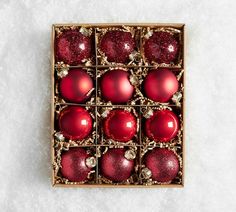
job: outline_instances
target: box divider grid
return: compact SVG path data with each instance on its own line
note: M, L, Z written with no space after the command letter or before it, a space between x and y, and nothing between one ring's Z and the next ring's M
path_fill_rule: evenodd
M102 65L96 64L98 65L93 65L83 66L85 65L70 66L71 69L76 68L102 68L106 69L112 67L110 68L115 67L117 67L117 65ZM119 64L118 66L122 68L122 67L125 68L156 68L156 66L152 65L127 65ZM160 68L165 68L172 69L174 71L179 71L176 69L181 69L181 67L179 66L173 66L167 67L163 65L157 66Z
M96 121L95 119L96 125L96 171L95 169L96 175L96 184L98 184L98 169L99 165L98 152L98 145L97 147L98 143L98 118L97 111L98 113L97 100L98 95L97 92L98 88L97 75L97 66L98 62L97 55L97 42L96 38L97 30L95 27L94 33L94 37L95 51L94 49L95 53L95 66L96 64L95 70L96 74L95 81L95 113Z
M142 143L142 119L141 112L141 108L139 105L139 121L140 119L139 126L139 142L140 146L138 148L138 153L139 157L138 164L139 162L138 167L138 176L140 175L141 171L141 147L143 146ZM139 178L139 182L140 184L140 180Z

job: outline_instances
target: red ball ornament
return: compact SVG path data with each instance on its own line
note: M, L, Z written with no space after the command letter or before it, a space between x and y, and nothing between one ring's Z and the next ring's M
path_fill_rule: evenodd
M135 47L135 42L130 32L126 32L117 30L111 30L113 31L108 31L102 38L100 44L100 48L103 53L107 56L108 61L120 63L124 63L128 61L129 57L129 56L134 49Z
M64 32L56 39L56 41L55 48L57 61L62 61L70 65L77 65L82 63L82 60L87 59L92 56L92 45L91 38L84 35L78 31L76 30L69 30Z
M179 128L179 121L177 117L172 111L166 110L156 110L151 117L146 120L145 125L145 132L148 137L153 140L157 142L167 142L169 141L177 135Z
M149 62L153 61L159 63L167 63L167 64L175 60L176 59L179 47L179 44L172 34L171 34L167 32L153 32L153 34L149 39L145 41L144 48L144 52L145 56Z
M167 102L170 100L174 93L178 91L179 85L178 81L175 75L168 69L156 69L149 72L144 81L144 91L147 97L154 101L159 102Z
M79 182L84 181L87 179L88 173L93 169L87 165L86 164L86 159L90 157L90 155L82 148L72 148L67 151L62 152L61 159L61 172L62 176L66 178L70 181L75 182Z
M59 119L59 126L60 130L65 137L67 138L77 140L75 139L81 140L87 137L91 132L93 123L92 118L88 111L82 107L74 106L68 106L60 112Z
M116 141L122 142L126 142L132 139L136 133L137 131L137 122L135 116L131 113L127 111L119 109L115 110L111 110L104 122L104 132L107 137L112 139Z
M69 71L68 75L67 75L61 79L59 89L60 87L60 92L63 98L64 99L70 102L81 103L85 102L90 96L89 94L88 96L89 90L90 92L93 87L93 83L92 79L86 71L82 69L73 69Z
M113 148L115 149L110 149L103 155L102 155L100 163L101 172L104 177L108 179L116 182L120 182L128 179L131 175L134 168L134 160L130 160L126 158L125 157L125 149L117 148Z
M179 162L178 158L172 150L156 148L151 151L147 153L144 160L145 160L145 166L151 171L152 175L152 179L159 182L164 183L172 181L177 175L179 171Z
M106 101L110 101L113 103L117 104L121 103L125 103L132 98L133 92L134 92L134 88L131 84L129 80L129 74L128 72L121 69L115 69L110 71L109 71L104 74L101 80L101 93L103 97Z

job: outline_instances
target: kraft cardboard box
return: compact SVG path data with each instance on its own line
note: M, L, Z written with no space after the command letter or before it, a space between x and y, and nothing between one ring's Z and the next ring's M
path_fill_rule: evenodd
M184 160L185 156L184 147L184 85L185 59L184 55L185 43L185 24L156 24L53 24L52 29L52 61L51 76L52 86L51 119L52 186L68 187L169 187L184 187Z

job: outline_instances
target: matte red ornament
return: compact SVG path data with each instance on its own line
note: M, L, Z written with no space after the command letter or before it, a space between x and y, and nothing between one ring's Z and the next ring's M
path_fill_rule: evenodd
M144 52L145 56L149 62L153 61L159 63L168 63L172 62L176 59L179 47L179 44L172 34L171 34L167 32L163 32L159 31L160 32L153 32L153 34L149 39L145 41L144 46Z
M56 40L55 45L56 55L57 61L62 61L67 64L72 65L77 65L82 63L82 60L90 58L92 54L92 45L91 38L84 35L78 31L76 30L70 30L63 32Z
M135 116L131 113L127 111L119 109L111 110L104 122L104 132L107 137L116 141L122 142L126 142L132 139L136 133L137 131L137 122Z
M114 149L110 149L103 155L102 155L100 163L101 172L104 177L112 181L116 182L120 182L126 180L131 176L132 172L134 169L134 160L129 160L125 158L125 149L121 148L112 148Z
M104 74L101 80L101 93L103 97L106 101L111 101L111 102L116 104L121 103L125 103L132 98L133 92L134 92L134 88L131 84L129 80L129 74L128 72L121 69L113 69L115 70L108 71Z
M103 53L107 56L108 61L120 63L124 63L128 61L129 57L129 56L134 49L135 47L135 42L130 32L126 32L117 30L111 30L113 31L108 31L102 38L100 44L100 48Z
M154 101L159 102L168 102L177 91L178 91L179 85L178 81L176 77L173 73L173 72L168 69L156 69L149 72L144 81L144 91L147 97Z
M63 98L67 101L77 103L83 103L92 95L88 93L90 92L93 87L93 83L92 79L86 71L82 69L73 69L69 71L68 75L67 75L61 79L59 89L60 87L60 93Z
M72 148L67 151L62 152L61 159L61 175L70 181L75 182L79 182L87 180L88 173L92 170L92 168L87 166L86 164L86 160L90 155L82 148Z
M71 139L76 139L81 140L87 137L88 137L92 130L92 127L93 123L92 118L88 111L82 107L76 106L68 106L60 112L59 119L59 126L60 130L65 137Z
M156 110L151 117L146 120L145 125L145 132L148 137L153 140L157 142L167 142L174 138L177 134L179 129L179 121L177 117L172 111L166 110Z
M151 151L147 153L144 160L146 168L147 167L152 172L152 176L151 178L156 181L163 183L166 183L172 181L177 175L179 171L179 162L178 158L173 151L166 149L156 148Z

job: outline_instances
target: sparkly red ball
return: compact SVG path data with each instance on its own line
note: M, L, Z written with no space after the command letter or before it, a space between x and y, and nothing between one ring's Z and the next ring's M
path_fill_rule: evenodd
M156 148L146 154L145 159L145 166L152 172L152 176L151 178L156 181L163 183L166 183L172 181L177 175L179 171L179 162L178 158L172 150Z
M93 87L93 83L92 79L86 71L82 69L73 69L69 71L68 75L67 75L61 79L59 89L60 87L60 93L63 98L67 101L77 103L83 103L92 95L88 93L90 92Z
M101 172L104 177L112 181L116 182L120 182L128 179L131 175L134 168L134 160L130 160L126 158L125 157L125 149L117 148L113 148L115 149L110 149L101 157L100 166Z
M178 81L175 75L168 69L156 69L149 72L144 81L144 91L147 97L154 101L159 102L168 102L174 94L178 91L179 85Z
M136 133L137 131L137 122L135 116L131 113L127 111L119 109L111 110L104 122L104 132L107 137L116 141L122 142L126 142L132 139Z
M55 46L56 54L57 61L62 61L67 64L72 65L76 65L81 64L84 59L88 59L92 54L92 45L91 38L84 35L78 31L76 30L69 30L64 32L57 38Z
M147 40L145 41L144 48L144 52L145 56L149 62L153 61L159 63L167 63L173 62L176 58L178 53L179 45L179 44L172 34L171 34L167 32L154 32L152 36Z
M59 126L60 130L65 137L71 139L76 139L81 140L87 137L88 137L92 130L92 127L93 123L92 118L88 111L82 107L74 106L68 106L60 112L59 119Z
M134 49L135 47L135 42L130 32L126 32L117 30L111 30L113 31L108 31L102 38L100 44L100 48L103 53L107 56L108 61L112 62L123 63L127 62L129 58L129 56Z
M172 111L166 110L156 110L151 117L146 120L145 125L145 132L148 137L153 140L157 142L167 142L174 138L177 134L179 129L179 121L177 117Z
M101 93L103 97L106 101L110 101L113 103L117 104L121 103L125 103L132 98L133 92L134 92L134 88L131 84L129 80L129 74L128 72L121 69L115 69L110 71L109 71L104 74L101 80Z
M86 160L90 155L82 148L72 148L67 151L62 152L61 159L61 175L70 181L74 182L78 182L85 181L87 178L88 174L91 170L91 168L86 165Z

